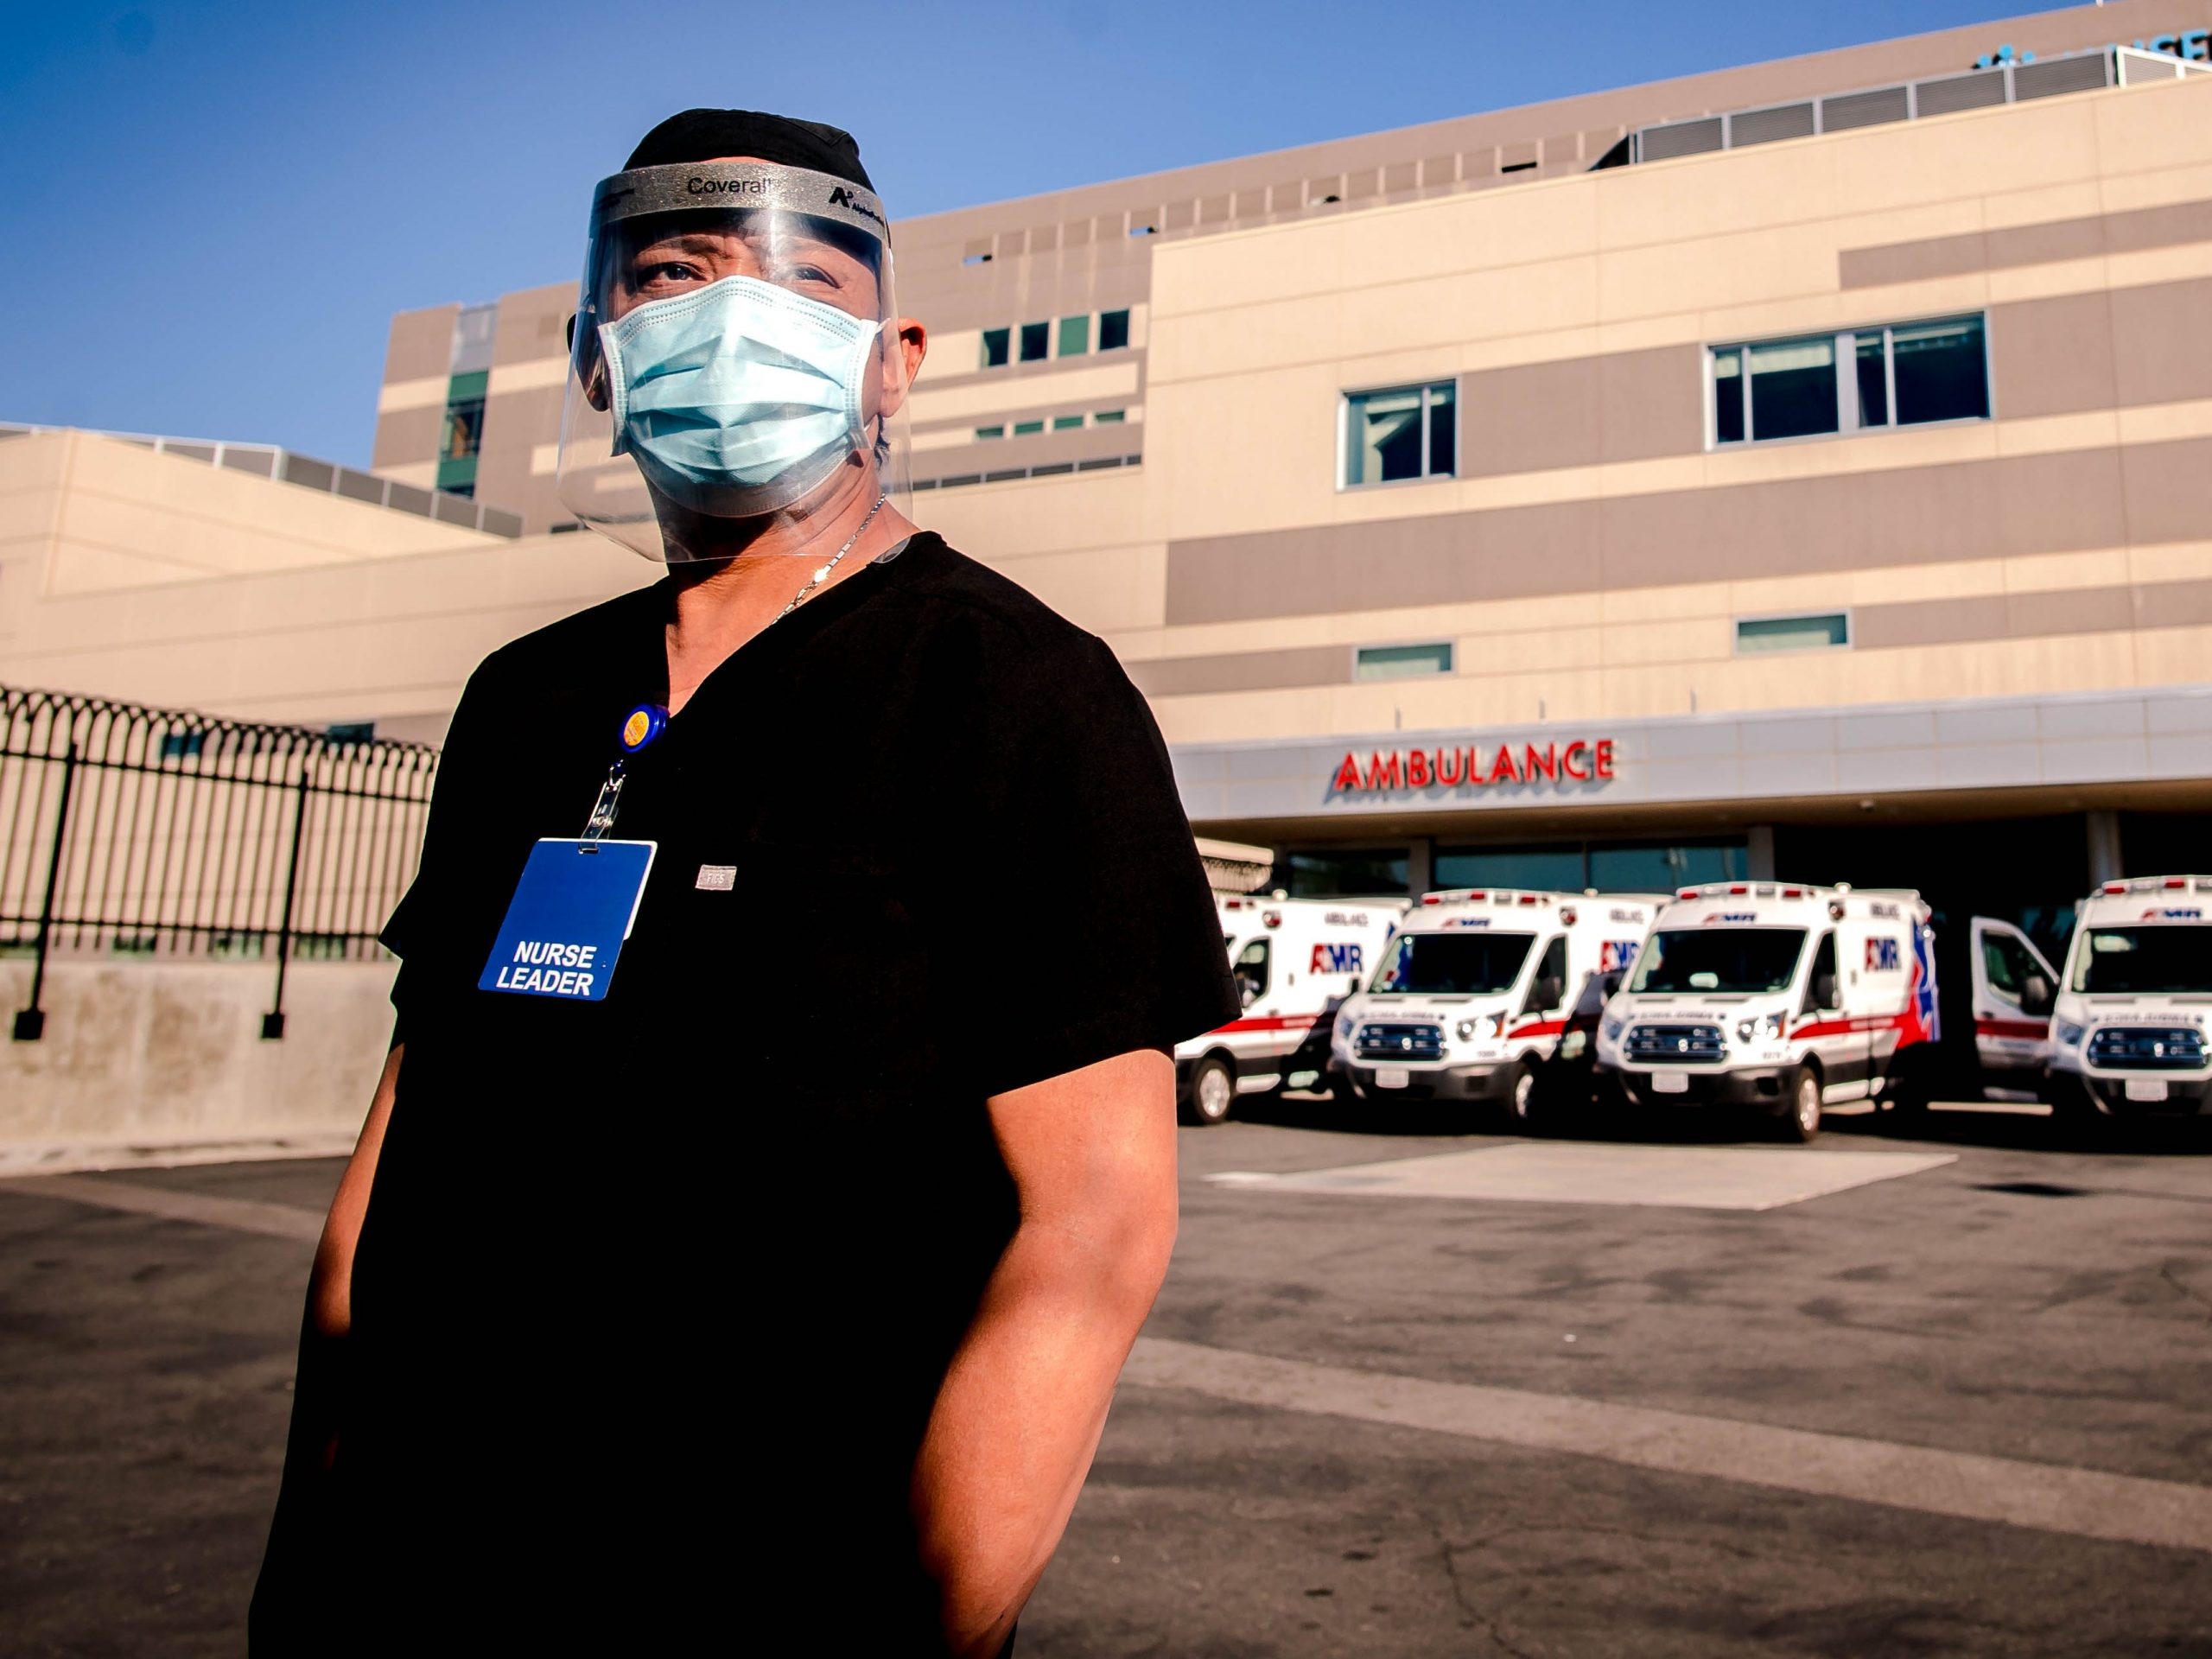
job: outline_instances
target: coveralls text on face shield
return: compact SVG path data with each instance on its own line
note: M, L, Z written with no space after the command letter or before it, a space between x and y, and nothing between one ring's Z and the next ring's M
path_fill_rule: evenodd
M874 364L880 325L749 276L731 276L688 293L647 303L600 327L615 431L615 452L632 454L651 482L673 499L701 509L738 514L771 512L810 493L867 440L862 404L865 377Z

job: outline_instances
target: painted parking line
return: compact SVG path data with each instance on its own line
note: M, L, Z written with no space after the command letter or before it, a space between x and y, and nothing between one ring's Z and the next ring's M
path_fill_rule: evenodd
M1537 1142L1518 1142L1466 1151L1288 1173L1223 1173L1205 1178L1218 1185L1274 1192L1765 1211L1879 1181L1919 1173L1957 1161L1955 1154Z
M309 1243L319 1239L324 1220L321 1213L295 1205L217 1197L118 1180L73 1175L14 1179L0 1185L0 1196L20 1194L54 1198L85 1205Z
M1602 1459L1654 1470L2103 1540L2212 1552L2212 1488L1537 1393L1339 1368L1147 1337L1138 1341L1122 1380L1144 1388L1182 1390L1247 1405L1340 1418Z

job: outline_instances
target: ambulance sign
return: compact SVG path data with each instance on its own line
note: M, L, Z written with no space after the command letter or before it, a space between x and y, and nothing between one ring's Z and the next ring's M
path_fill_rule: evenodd
M1335 774L1331 792L1345 795L1433 788L1494 788L1512 785L1600 784L1616 777L1616 739L1491 745L1478 743L1446 747L1371 753L1363 766L1357 753L1346 753Z

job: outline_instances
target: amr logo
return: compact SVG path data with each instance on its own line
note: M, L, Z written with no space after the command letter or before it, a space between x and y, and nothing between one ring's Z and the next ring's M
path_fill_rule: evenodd
M1901 953L1898 941L1893 938L1870 938L1866 942L1865 967L1869 971L1889 972L1901 970Z
M1363 946L1357 942L1347 944L1316 943L1313 948L1310 973L1358 973L1363 971Z

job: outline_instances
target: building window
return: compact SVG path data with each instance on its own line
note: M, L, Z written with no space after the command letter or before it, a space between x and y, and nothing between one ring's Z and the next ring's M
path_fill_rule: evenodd
M1084 425L1084 416L1079 414L1052 417L1052 429L1056 431L1079 429Z
M1044 429L1044 423L1039 419L1015 423L1013 427L1013 435L1016 436L1033 435L1039 433Z
M1866 328L1788 340L1718 346L1710 353L1714 444L1722 445L1986 417L1990 415L1986 326L1979 315Z
M1002 438L1005 435L1005 429L1003 423L986 426L981 426L975 429L975 437L978 440L990 440Z
M1453 646L1448 642L1357 648L1355 658L1355 679L1363 681L1389 680L1452 673L1453 663Z
M1736 649L1738 654L1848 646L1850 643L1848 614L1838 613L1738 620L1736 624Z
M981 367L987 369L1005 365L1009 360L1010 329L1006 327L982 330Z
M1041 321L1020 325L1020 361L1026 362L1044 360L1047 358L1051 328L1050 323Z
M1093 416L1094 423L1099 425L1122 423L1126 421L1126 410L1098 410Z
M1380 849L1338 849L1292 854L1288 860L1288 890L1292 897L1383 896L1402 895L1408 892L1408 862L1404 848Z
M1099 318L1098 350L1102 352L1128 347L1129 341L1129 310L1123 308L1101 313Z
M1064 317L1059 320L1056 354L1061 358L1085 354L1090 351L1090 317L1087 315Z
M1688 884L1746 879L1749 867L1746 842L1739 838L1682 842L1605 842L1440 849L1434 859L1432 883L1438 889L1507 887L1536 891L1668 893Z
M202 756L207 734L204 730L164 733L162 742L162 758L165 760L194 759Z
M443 434L440 451L440 460L456 461L474 457L480 448L488 375L482 371L450 377Z
M1344 400L1342 477L1344 488L1453 474L1456 469L1455 384L1446 381L1422 386L1396 388L1346 395Z

